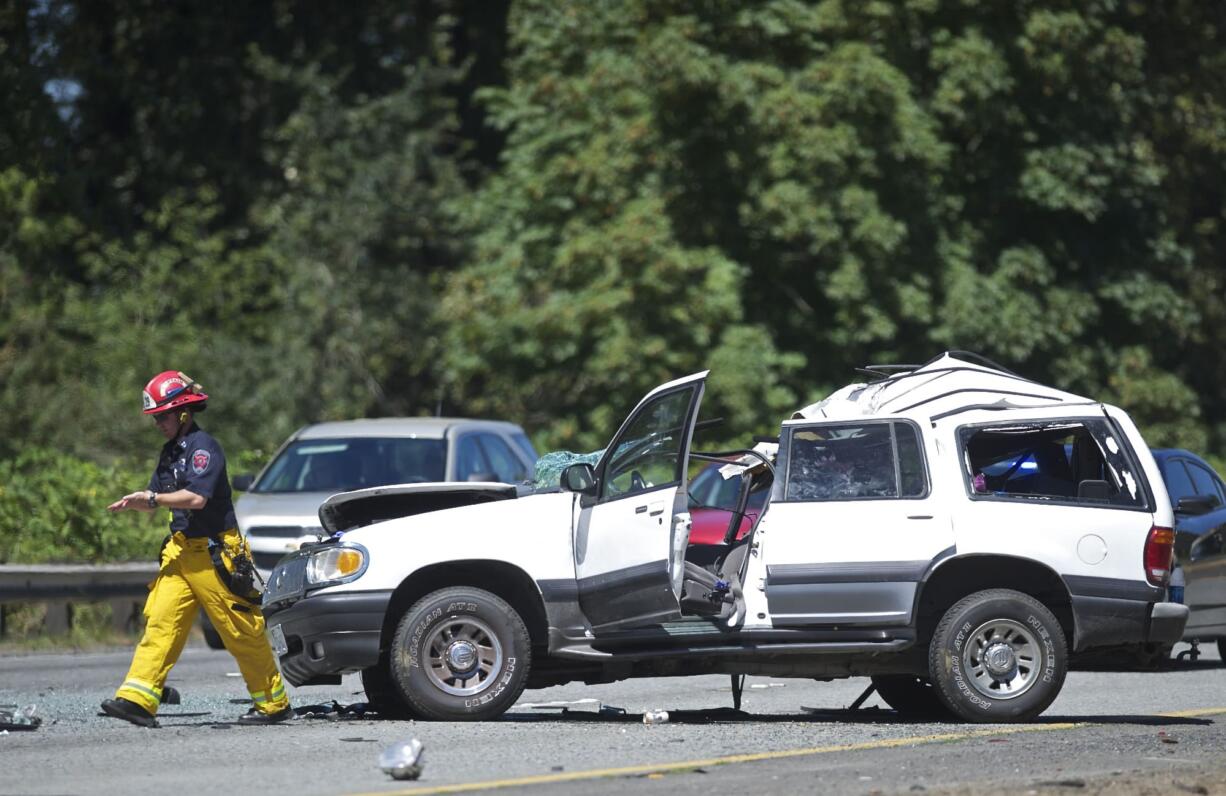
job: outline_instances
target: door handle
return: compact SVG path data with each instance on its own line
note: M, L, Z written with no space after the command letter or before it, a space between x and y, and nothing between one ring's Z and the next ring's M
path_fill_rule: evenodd
M650 505L650 516L658 516L664 512L664 501L658 501Z
M933 515L908 515L906 519L917 520L928 520L933 519Z

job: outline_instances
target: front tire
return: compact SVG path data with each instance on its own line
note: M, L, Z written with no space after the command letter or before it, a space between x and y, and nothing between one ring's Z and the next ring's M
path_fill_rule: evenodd
M955 715L967 721L980 723L1028 721L1040 715L1054 701L1064 682L1068 666L1067 644L1063 629L1053 614L1033 597L1017 591L1000 589L973 593L948 609L937 628L929 649L930 676L941 702Z
M368 702L368 706L385 719L410 719L415 718L401 697L391 676L388 671L388 664L382 661L374 666L361 670L361 681Z
M494 719L510 708L522 693L529 673L532 641L520 616L508 603L490 592L472 587L455 587L436 591L419 600L400 620L389 655L392 681L411 712L427 720L452 721L476 721Z

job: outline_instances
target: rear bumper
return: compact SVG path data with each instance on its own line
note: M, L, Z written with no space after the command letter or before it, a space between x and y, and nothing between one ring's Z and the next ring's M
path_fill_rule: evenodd
M278 656L281 672L292 685L298 686L327 681L336 682L338 675L361 670L378 662L382 628L391 596L391 591L315 595L303 599L286 608L266 613L267 628L278 627L284 635L287 651Z
M1148 641L1157 643L1173 645L1182 639L1184 630L1190 614L1190 610L1188 606L1182 604L1169 602L1155 603L1151 608Z
M1188 606L1166 602L1151 602L1117 598L1073 595L1072 602L1075 627L1074 651L1079 652L1092 648L1149 643L1172 645L1180 641L1189 615Z

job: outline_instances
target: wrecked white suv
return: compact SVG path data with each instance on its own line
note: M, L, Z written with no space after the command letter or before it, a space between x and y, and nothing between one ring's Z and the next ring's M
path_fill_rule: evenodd
M1073 653L1106 646L1177 642L1188 610L1164 599L1171 556L1173 516L1156 464L1132 421L1118 408L1035 383L971 355L953 352L911 369L883 369L878 380L845 388L782 423L776 459L747 451L728 474L745 474L742 496L770 481L770 499L747 535L734 511L722 545L690 545L686 475L690 458L725 462L730 454L690 450L706 373L658 386L638 404L595 465L579 463L562 470L560 487L542 492L495 484L419 484L334 495L320 510L321 523L336 535L279 563L263 599L270 637L285 676L295 686L338 681L342 673L361 671L368 698L383 713L438 720L489 720L509 709L524 688L658 676L730 673L738 706L741 674L818 679L869 675L884 700L903 713L949 713L977 723L1030 720L1058 696Z

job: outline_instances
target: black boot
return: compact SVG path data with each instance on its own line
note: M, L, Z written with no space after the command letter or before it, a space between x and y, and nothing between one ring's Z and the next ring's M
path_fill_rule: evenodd
M294 711L291 707L287 707L279 711L272 713L263 713L254 708L238 718L237 723L245 725L268 725L282 722L291 718L295 715Z
M104 700L101 704L102 711L109 716L121 719L140 726L154 728L159 726L154 715L136 703L121 697Z

